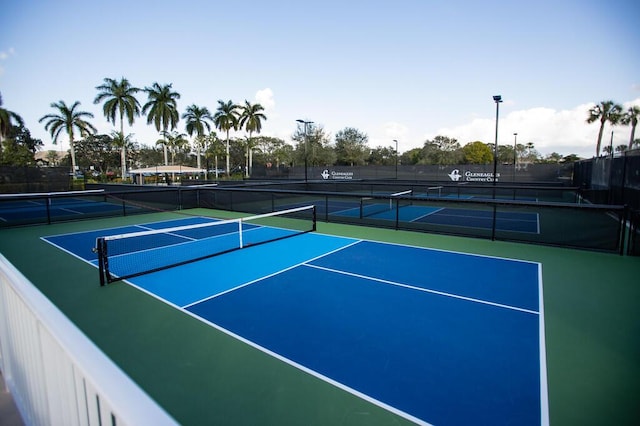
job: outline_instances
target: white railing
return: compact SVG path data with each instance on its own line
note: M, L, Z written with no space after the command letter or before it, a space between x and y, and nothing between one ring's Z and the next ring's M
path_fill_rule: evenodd
M173 425L178 424L104 354L12 265L0 254L0 367L6 384L26 425Z

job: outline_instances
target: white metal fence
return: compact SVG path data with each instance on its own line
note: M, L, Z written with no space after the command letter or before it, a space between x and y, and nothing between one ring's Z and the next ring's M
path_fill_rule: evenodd
M114 364L10 263L0 254L0 369L25 423L29 425L136 425L176 425L175 421Z

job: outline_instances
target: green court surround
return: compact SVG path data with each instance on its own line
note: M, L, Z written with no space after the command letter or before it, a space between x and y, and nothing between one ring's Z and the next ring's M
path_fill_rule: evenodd
M0 251L114 361L179 422L186 425L221 424L398 425L407 421L246 345L178 310L121 282L99 288L97 269L39 239L44 236L168 219L182 216L174 212L63 223L0 230ZM558 248L325 223L319 222L318 232L359 238L534 261L543 264L544 299L550 418L551 424L573 425L636 424L639 418L640 368L640 258ZM236 213L199 209L188 212L224 218L236 217Z

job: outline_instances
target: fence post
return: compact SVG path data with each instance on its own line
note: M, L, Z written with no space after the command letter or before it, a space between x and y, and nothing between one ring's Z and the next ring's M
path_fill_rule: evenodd
M496 237L496 231L497 211L497 204L495 201L495 192L494 192L493 209L492 231L492 241L495 241Z

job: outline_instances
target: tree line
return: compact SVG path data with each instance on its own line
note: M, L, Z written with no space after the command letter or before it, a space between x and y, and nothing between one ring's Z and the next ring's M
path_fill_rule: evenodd
M635 138L635 131L640 113L640 107L633 105L624 111L622 105L610 100L602 101L590 109L588 113L587 123L599 122L600 124L596 146L596 156L600 156L601 148L605 124L608 122L613 126L621 124L631 126L630 136L628 145L619 145L614 149L618 152L633 149L634 146L640 146L640 141ZM603 151L609 155L613 155L613 146L604 146Z
M119 173L124 180L129 168L176 164L190 165L230 175L234 172L251 176L254 160L267 167L288 167L298 165L320 166L343 165L488 164L493 162L494 144L475 141L461 145L456 139L438 135L432 140L426 140L421 148L415 148L400 154L391 146L369 147L367 134L348 126L332 136L320 125L312 123L298 126L292 137L292 145L278 138L260 136L263 121L267 120L263 105L220 100L213 114L207 107L190 104L181 115L176 107L180 94L172 89L172 84L154 83L143 88L133 87L126 78L117 79L105 78L96 88L95 104L101 104L105 118L117 128L108 135L99 135L89 120L94 118L92 113L81 110L78 100L70 105L61 100L50 105L54 112L39 118L56 144L61 134L66 134L70 142L70 157L61 164L69 163L73 170L88 171L102 175ZM21 117L3 107L0 94L0 164L33 165L35 152L43 147L42 141L32 138ZM587 123L600 122L595 155L600 155L605 123L632 125L629 145L615 147L616 151L630 149L640 142L634 138L640 108L633 106L623 112L622 106L612 101L602 101L589 110ZM555 152L544 157L537 152L533 142L523 144L499 144L496 160L502 164L571 162L579 158L574 154L563 156ZM158 131L159 137L154 146L140 145L125 133L124 121L130 126L141 116ZM230 130L247 132L245 137L230 137ZM611 155L614 148L606 145L601 151ZM182 118L186 134L176 130ZM148 97L143 105L136 96L142 93ZM49 160L54 163L58 159L53 152Z

